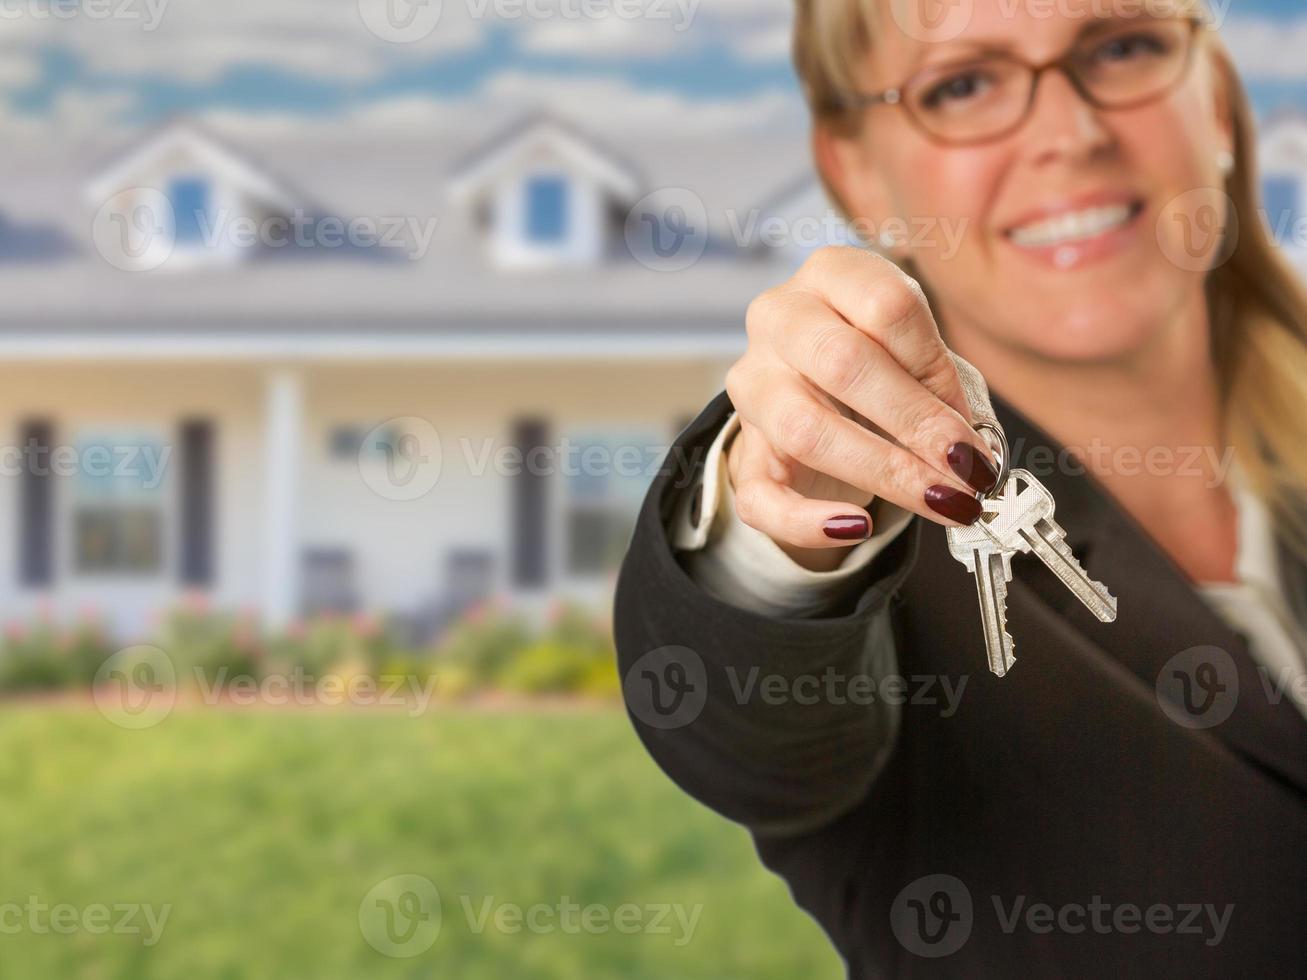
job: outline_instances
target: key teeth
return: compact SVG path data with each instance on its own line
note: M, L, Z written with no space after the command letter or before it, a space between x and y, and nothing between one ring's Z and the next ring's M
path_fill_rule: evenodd
M1074 569L1084 581L1100 590L1110 602L1110 606L1104 605L1110 611L1110 615L1100 614L1097 609L1091 609L1097 619L1105 623L1115 622L1117 615L1117 597L1110 592L1104 584L1091 578L1062 535L1064 534L1060 526L1050 521L1054 529L1059 533L1052 537L1039 535L1046 544L1060 555L1067 565Z
M1002 635L1006 642L1006 663L1002 660L995 664L991 664L990 668L992 673L997 677L1004 677L1016 661L1015 652L1015 643L1005 626L1002 631Z

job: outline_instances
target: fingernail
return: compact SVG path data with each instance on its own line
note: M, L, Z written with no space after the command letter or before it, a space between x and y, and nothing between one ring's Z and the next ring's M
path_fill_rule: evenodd
M860 515L835 516L825 521L823 528L825 535L830 538L840 540L863 540L869 536L869 523L867 517Z
M931 509L945 517L964 525L969 525L975 522L982 512L982 505L977 497L946 485L933 485L926 489L924 496L926 503Z
M970 442L957 442L948 450L947 459L950 467L956 475L979 493L988 493L997 485L999 473L985 454L979 451Z

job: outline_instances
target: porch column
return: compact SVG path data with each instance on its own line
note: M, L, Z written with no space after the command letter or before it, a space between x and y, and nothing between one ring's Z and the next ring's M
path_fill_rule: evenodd
M300 597L298 517L303 424L303 383L299 374L291 370L276 370L267 375L265 393L265 485L263 596L263 612L266 624L272 630L284 629L298 614Z

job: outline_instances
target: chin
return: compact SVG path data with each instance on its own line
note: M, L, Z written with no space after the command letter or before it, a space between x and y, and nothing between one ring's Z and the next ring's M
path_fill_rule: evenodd
M1031 309L1018 320L1013 318L1013 311L1004 311L1003 318L1008 324L1008 337L1017 344L1051 361L1098 363L1127 360L1134 354L1147 348L1167 320L1166 315L1154 308L1142 309L1132 303L1106 300L1101 295L1094 298L1085 297L1078 302L1066 297L1056 304Z

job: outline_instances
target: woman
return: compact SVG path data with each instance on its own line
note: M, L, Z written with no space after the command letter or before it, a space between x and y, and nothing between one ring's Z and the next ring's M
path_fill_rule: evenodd
M682 435L675 458L702 461L690 486L668 474L652 487L618 586L616 625L629 711L652 756L687 792L752 831L762 858L825 929L854 975L1307 975L1307 728L1303 674L1307 565L1307 304L1258 219L1251 114L1228 56L1194 4L958 2L937 17L903 0L799 0L794 55L814 117L814 157L828 190L855 226L879 232L880 251L824 249L747 311L748 350L729 372L726 391ZM987 673L974 579L949 553L944 528L977 520L1001 462L974 427L950 348L987 377L1014 459L1049 487L1072 551L1120 600L1116 623L1100 623L1035 559L1015 556L1007 606L1018 661L1004 679ZM948 221L965 230L955 255L943 233L908 243L892 230Z

